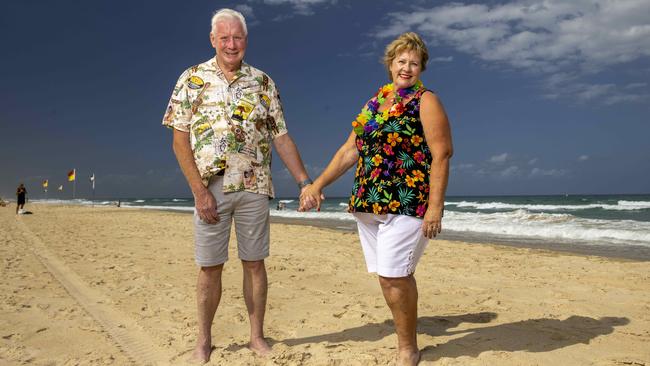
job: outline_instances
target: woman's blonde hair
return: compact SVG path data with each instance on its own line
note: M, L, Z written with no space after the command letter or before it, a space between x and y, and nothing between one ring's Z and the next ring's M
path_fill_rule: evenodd
M413 32L408 32L402 34L388 45L385 50L383 61L390 79L392 80L392 76L390 70L390 66L396 57L405 51L415 51L420 55L421 61L421 70L424 71L429 58L428 51L425 44L419 35Z

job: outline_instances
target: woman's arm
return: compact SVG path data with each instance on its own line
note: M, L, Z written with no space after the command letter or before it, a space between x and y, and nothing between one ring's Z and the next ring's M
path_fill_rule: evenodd
M352 131L347 140L337 151L321 175L310 185L306 187L300 197L301 204L299 210L306 211L314 207L320 210L320 205L323 198L322 193L322 189L332 183L342 175L358 161L358 152L355 144L356 134Z
M448 182L449 170L449 161L453 154L453 150L451 132L448 119L443 106L435 94L426 91L421 98L421 103L420 116L424 131L425 139L431 153L432 159L429 178L430 189L428 207L423 219L423 228L424 235L430 238L435 237L442 229L441 223L444 206L445 194Z

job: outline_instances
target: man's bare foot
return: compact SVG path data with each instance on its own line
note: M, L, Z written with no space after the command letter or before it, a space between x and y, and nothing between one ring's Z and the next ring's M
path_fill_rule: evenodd
M415 366L419 364L421 354L420 354L419 350L413 351L405 351L407 350L398 352L396 366Z
M188 361L194 364L204 364L209 362L210 357L212 350L212 346L210 345L206 346L202 345L197 345Z
M268 344L264 338L257 338L255 339L251 339L250 344L249 342L249 347L253 352L259 356L265 357L271 353L271 348Z

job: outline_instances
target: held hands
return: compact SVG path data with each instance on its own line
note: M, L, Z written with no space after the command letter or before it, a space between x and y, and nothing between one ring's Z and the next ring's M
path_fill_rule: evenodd
M197 214L202 221L208 224L215 224L220 221L217 211L217 202L212 193L207 189L202 189L199 193L195 194L195 206Z
M423 234L427 238L431 239L435 237L440 233L442 229L442 225L441 225L443 209L441 208L436 208L429 206L423 218L422 228Z
M325 197L320 190L313 184L311 184L306 186L301 189L300 200L300 205L298 211L302 212L306 212L315 207L316 207L317 211L320 211L320 206L322 201Z

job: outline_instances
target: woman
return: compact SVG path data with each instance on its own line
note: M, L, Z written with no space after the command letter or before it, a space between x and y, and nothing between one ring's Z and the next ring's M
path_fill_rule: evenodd
M356 163L357 167L349 208L356 220L368 271L377 273L384 297L392 313L398 338L398 365L415 365L419 360L416 333L418 291L414 275L415 267L429 239L441 232L445 193L448 179L449 161L452 155L451 131L445 111L437 97L423 86L420 76L428 60L428 52L421 38L416 33L405 33L388 45L384 57L384 63L392 82L383 86L365 105L353 124L353 130L346 141L336 153L324 172L301 195L301 211L320 206L322 189L333 182Z

